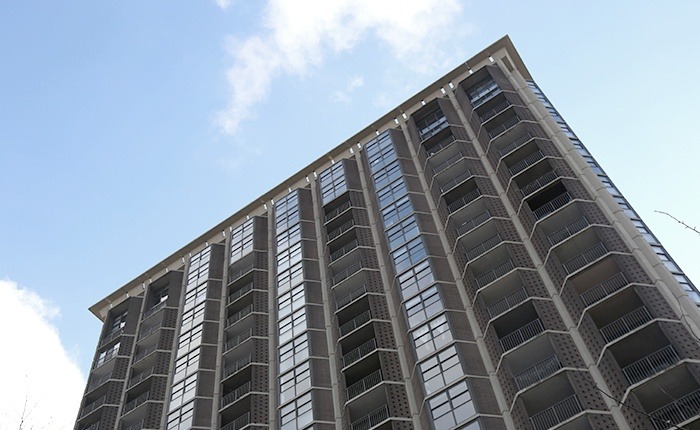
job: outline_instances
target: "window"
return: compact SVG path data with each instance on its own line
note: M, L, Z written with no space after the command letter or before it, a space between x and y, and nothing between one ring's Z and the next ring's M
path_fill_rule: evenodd
M291 371L280 376L280 404L283 404L297 396L299 394L311 388L311 378L310 365L308 361L306 361Z
M456 348L452 346L445 350L428 359L419 365L420 370L423 380L427 397L444 388L464 375Z
M306 322L306 317L305 308L302 308L296 311L292 314L279 320L279 343L282 344L287 342L297 335L305 331L307 327Z
M438 290L437 286L434 286L412 299L408 300L405 304L408 322L408 326L412 328L424 322L443 310L444 310Z
M392 250L412 239L420 233L415 216L412 215L386 231L389 244L389 249Z
M290 267L288 270L283 272L278 275L278 292L280 295L288 291L293 287L299 284L304 281L303 266L303 262L301 261Z
M375 186L376 189L380 189L387 185L396 179L401 176L401 168L398 160L396 160L387 165L384 169L379 170L378 172L373 175Z
M165 286L153 292L151 298L151 306L154 306L167 300L167 299L169 295L169 290L168 286Z
M210 254L210 247L207 247L190 258L190 263L188 273L187 284L199 283L202 280L208 277Z
M191 428L193 421L194 400L185 405L181 408L172 412L168 415L168 419L167 430L186 430ZM172 407L170 410L173 411Z
M292 341L280 347L280 367L279 365L280 372L286 371L305 360L309 357L308 340L305 334L296 338Z
M412 212L413 208L408 195L405 196L390 204L382 211L382 218L385 228L388 228Z
M187 293L186 291L183 307L184 311L190 310L196 306L202 303L206 300L207 288L207 283L196 285L197 286L188 288Z
M181 323L181 335L186 332L190 330L194 327L201 324L204 319L204 311L205 303L200 303L192 309L183 312Z
M343 163L339 162L322 172L319 176L320 185L322 197L322 203L324 205L339 196L347 190Z
M466 382L461 382L453 387L437 395L428 401L435 428L442 429L450 428L467 420L475 414L475 409L472 403L468 388Z
M416 264L420 260L424 259L427 254L422 241L421 237L417 237L395 251L391 253L397 274Z
M203 325L201 324L185 332L181 333L179 337L178 346L178 356L183 354L201 345L201 341L203 329Z
M389 205L397 201L408 193L406 186L402 178L400 178L395 181L384 188L378 192L378 200L380 209L385 209Z
M254 218L251 218L231 232L231 242L230 263L232 263L239 260L253 250L253 234Z
M433 111L420 120L416 121L416 125L419 131L420 136L421 140L425 140L444 128L448 124L444 115L438 107Z
M434 279L430 265L429 260L425 260L398 276L399 286L404 300L415 295L433 283Z
M126 323L127 311L124 311L113 315L111 321L107 335L111 334L119 330L123 329Z
M283 232L277 235L277 249L278 253L286 249L301 240L301 224L296 224Z
M200 349L198 348L194 350L189 352L181 356L179 353L178 355L173 372L174 375L173 380L173 384L181 380L187 376L192 374L198 370L198 366L200 358Z
M297 263L301 261L302 257L302 245L300 241L296 243L287 249L282 251L278 251L277 258L277 272L279 273L287 269L292 265Z
M418 359L421 360L449 343L453 341L449 328L449 324L445 315L441 315L428 323L416 329L412 334Z
M294 191L283 198L275 204L276 228L277 232L280 232L289 228L299 222L299 210L298 191Z
M103 364L118 354L119 349L120 345L120 342L115 343L115 344L99 353L94 367L97 367Z
M278 301L278 316L280 319L288 315L292 312L304 306L305 302L305 294L304 283L295 287L290 291L279 296Z
M313 420L313 411L312 406L311 393L307 393L294 401L280 408L280 430L302 429L305 426L309 425Z
M173 384L170 405L170 409L179 408L182 404L194 399L197 381L197 374L194 373L183 380Z

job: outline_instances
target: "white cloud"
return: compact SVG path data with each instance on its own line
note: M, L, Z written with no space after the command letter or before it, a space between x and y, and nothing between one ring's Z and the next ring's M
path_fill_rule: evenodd
M331 1L309 0L269 0L265 8L263 27L259 33L243 40L231 39L227 44L234 63L226 73L230 91L228 107L217 116L217 123L225 133L234 134L242 120L252 117L254 106L266 99L270 85L275 77L284 73L302 76L309 74L312 68L320 66L329 52L339 52L351 49L366 37L376 38L389 52L392 57L406 63L415 71L427 72L437 64L444 62L445 54L441 49L441 43L448 39L450 35L460 31L455 20L461 9L459 0L337 0Z
M215 0L216 5L223 10L227 10L230 6L232 2L232 0Z
M351 100L351 94L358 88L364 85L364 79L360 76L356 76L351 78L343 89L338 90L334 91L331 95L331 101L338 102L348 104Z
M50 321L58 315L59 310L33 292L20 287L14 282L7 280L0 280L0 337L3 343L3 354L0 354L0 368L4 370L0 387L0 428L18 428L24 411L24 428L51 429L71 429L76 418L85 383L84 379L75 361L66 351L61 343L56 327Z

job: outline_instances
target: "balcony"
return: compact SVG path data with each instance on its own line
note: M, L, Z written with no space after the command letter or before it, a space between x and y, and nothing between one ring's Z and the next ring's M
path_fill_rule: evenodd
M499 339L503 351L508 351L527 341L528 340L533 338L544 331L544 327L540 319L536 319L528 323L518 329Z
M233 421L221 427L221 430L238 430L248 425L251 421L249 411L243 415L237 418Z
M154 368L152 367L134 376L128 381L127 388L130 388L138 384L147 378L151 376L154 372Z
M347 387L347 397L349 400L354 398L360 395L375 386L382 382L382 376L380 370L376 370L370 374L359 381Z
M251 382L247 382L223 396L221 400L221 407L223 408L235 402L245 395L251 391Z
M98 357L98 358L93 366L93 370L99 367L118 355L118 350L116 349L110 349L104 356Z
M467 156L460 151L454 155L450 157L446 160L440 163L436 166L432 168L433 174L435 176L447 170L451 167L459 163L460 160Z
M629 283L625 276L622 272L618 272L618 273L588 290L580 294L582 300L586 306L588 306L599 301L629 284Z
M608 252L605 246L601 241L595 245L587 249L577 256L563 263L562 264L568 275L571 274L597 260Z
M239 321L253 312L253 305L251 304L245 307L228 318L227 317L226 323L227 321L227 327L228 327L234 324Z
M501 158L509 154L518 148L524 145L534 137L528 132L513 140L511 143L498 150L499 155Z
M102 406L106 403L106 395L103 395L97 399L93 402L85 406L82 410L80 414L79 419L80 419L86 416L97 409Z
M492 79L488 78L478 83L468 91L468 96L473 107L475 109L501 92L501 91L497 84Z
M427 157L429 158L437 154L437 153L450 146L456 141L454 135L450 134L438 142L437 144L430 146L430 148L426 148Z
M143 314L142 320L144 320L155 314L165 307L166 305L166 301L164 300L153 306Z
M539 220L552 213L564 206L572 200L571 196L568 192L564 192L543 205L532 211L536 219Z
M232 375L252 363L252 355L249 354L241 359L225 367L223 371L223 377L224 379Z
M98 421L88 426L83 428L82 430L99 430L100 426L100 422Z
M107 373L107 374L100 376L95 375L91 378L86 391L88 392L100 386L112 378L112 372Z
M226 341L225 346L225 350L228 351L234 348L246 340L252 337L252 328Z
M420 137L421 141L424 141L435 135L442 130L448 127L449 125L445 116L439 110L430 114L425 118L417 122L417 125L419 129Z
M337 238L354 227L355 225L354 219L350 219L350 220L346 222L339 227L333 230L327 234L327 242L331 242L333 240Z
M98 348L108 344L108 343L117 338L123 334L123 328L120 328L108 334L101 340Z
M332 285L335 286L360 271L363 267L361 262L357 261L351 265L351 266L337 274L332 277Z
M350 351L343 356L343 366L346 367L358 361L366 356L370 354L377 349L376 340L373 338L356 348Z
M660 349L629 365L622 368L624 374L630 384L634 384L666 369L678 362L680 358L673 346L668 345Z
M138 363L156 350L158 346L159 345L155 344L141 351L133 357L132 365Z
M655 418L652 422L657 430L665 430L671 428L681 428L677 425L696 416L700 410L700 390L697 390L677 400L673 401L667 405L652 412L649 414Z
M527 292L525 288L520 288L520 289L508 295L502 299L487 307L487 311L490 318L505 312L523 302L529 297Z
M162 326L162 322L159 322L154 325L145 329L146 330L141 330L139 334L139 340L146 338L152 334L158 331Z
M467 169L463 169L465 170L454 178L444 184L440 185L441 193L444 194L450 191L474 175Z
M501 277L515 268L514 263L510 259L500 264L494 268L479 276L475 278L476 283L479 289Z
M610 342L621 337L626 334L650 321L653 319L646 307L643 306L628 313L614 321L599 329L606 342Z
M529 195L539 190L548 184L554 181L558 178L558 174L554 171L548 171L548 172L539 177L533 181L527 184L521 188L521 193L524 197Z
M341 337L353 331L357 328L361 326L370 321L372 317L371 312L367 310L346 323L340 326L340 335Z
M458 236L461 236L471 231L478 226L489 220L492 216L488 210L485 210L469 220L465 222L456 229Z
M541 150L537 150L537 151L529 155L512 166L508 168L511 176L514 176L521 172L540 161L540 160L544 159L544 155Z
M130 401L125 404L123 408L122 414L125 414L135 409L142 404L149 400L150 391L147 391Z
M139 430L143 429L143 424L144 426L145 419L142 419L137 422L127 426L124 426L124 423L121 424L120 427L121 430Z
M389 419L389 413L387 405L384 405L379 408L360 418L361 419L356 420L351 423L351 430L368 430L373 427L377 425L383 421Z
M237 270L233 272L230 272L228 277L229 283L229 284L232 283L242 277L246 274L254 269L254 265L255 264L251 263L242 268Z
M590 225L586 217L584 216L574 221L562 228L554 232L548 236L548 240L551 246L554 246L584 229Z
M327 214L325 216L325 222L327 222L344 212L345 210L349 209L352 205L351 201L348 200L336 208L332 210Z
M345 245L341 248L333 252L329 255L329 259L330 263L332 263L349 253L358 247L358 243L357 239L353 239L352 241Z
M244 295L253 290L253 283L251 282L236 290L227 296L227 305L229 305Z
M457 211L463 207L467 205L481 196L481 191L477 188L474 189L456 200L452 202L447 205L448 212L453 213Z
M339 309L349 304L355 300L363 296L368 292L365 284L363 284L351 292L343 296L336 301L336 308Z
M514 376L515 381L518 389L522 389L545 379L557 371L562 368L562 366L556 355L552 355L547 358Z
M502 240L499 234L496 234L486 239L478 245L472 248L465 252L465 255L468 262L480 256L500 244Z
M546 430L556 426L579 413L582 412L582 408L577 397L573 395L531 417L530 420L535 430Z
M495 107L479 115L481 122L483 123L489 120L497 115L506 109L511 105L508 100L504 100L496 105Z
M492 139L503 133L507 130L519 123L521 120L516 114L514 116L504 121L504 122L488 132L491 139Z

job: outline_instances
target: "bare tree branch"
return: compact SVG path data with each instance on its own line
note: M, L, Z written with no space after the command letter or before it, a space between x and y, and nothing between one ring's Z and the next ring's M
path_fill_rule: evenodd
M696 228L689 225L683 221L666 212L655 210L656 213L659 213L667 216L671 218L686 228L694 232L699 235L700 235L700 231Z

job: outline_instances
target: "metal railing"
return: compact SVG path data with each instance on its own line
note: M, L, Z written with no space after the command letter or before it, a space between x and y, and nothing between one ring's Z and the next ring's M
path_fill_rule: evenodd
M86 427L82 428L82 430L99 430L100 425L100 421L98 421Z
M537 151L529 155L523 159L513 165L513 166L509 167L509 171L511 174L511 176L515 175L521 172L544 158L544 155L541 150L537 150Z
M479 225L485 222L492 217L488 210L485 210L471 219L465 222L456 229L458 236L463 235L472 230Z
M153 306L143 314L142 320L144 320L156 313L162 309L166 306L166 301L164 300Z
M488 132L490 137L492 139L514 126L522 120L516 115L514 116L504 121L504 122Z
M433 168L432 167L433 175L437 175L443 172L459 162L459 161L466 156L460 151L458 153L452 156L446 160L442 162Z
M557 179L559 174L552 170L539 177L535 180L529 183L521 188L521 192L524 197L542 188L549 183Z
M478 245L464 252L468 262L492 249L501 243L502 241L500 234L496 234L486 239Z
M139 340L143 339L149 336L160 329L163 325L162 320L154 325L145 330L141 330L139 334Z
M547 430L572 417L581 412L582 412L582 408L577 397L573 395L535 415L530 418L532 424L535 430Z
M358 396L366 391L382 382L381 370L376 370L365 377L359 381L347 387L347 398L351 399Z
M674 427L678 424L687 420L697 415L700 410L700 390L697 390L652 412L650 415L657 419L651 421L657 430L665 430Z
M572 200L571 196L568 192L564 192L564 193L554 198L547 203L538 208L533 210L533 214L537 220L539 220L561 208Z
M235 323L253 312L253 305L251 304L245 307L228 318L227 319L227 327Z
M87 387L87 391L90 391L106 382L108 380L112 377L112 372L109 373L104 375L100 377L92 377Z
M237 418L233 421L221 427L221 430L238 430L247 425L251 422L250 416L250 412L246 412L245 414Z
M120 336L123 334L123 328L120 328L106 335L100 342L99 348L107 344L111 341Z
M512 308L526 300L529 296L525 288L520 288L520 289L510 294L491 305L487 309L488 314L491 318L504 312Z
M346 323L345 323L339 327L340 335L343 336L349 333L358 327L362 325L371 320L372 316L370 310L367 310Z
M508 108L512 104L507 100L501 102L491 109L480 115L480 119L482 123L487 121L494 117L501 112Z
M225 346L225 350L227 351L239 345L239 344L252 337L252 328L226 341Z
M145 419L142 419L137 422L126 427L122 425L120 427L121 430L139 430L143 429L143 424L144 426Z
M443 194L451 190L463 182L470 178L473 174L466 168L463 172L453 179L444 184L439 186Z
M502 91L500 89L494 80L489 79L489 80L483 83L476 84L479 85L470 91L468 96L472 105L474 109L481 105Z
M510 259L500 264L493 269L475 278L478 287L480 288L490 283L504 275L515 268L514 262Z
M132 365L140 361L152 353L157 349L158 345L156 344L155 344L143 350L134 356L133 360Z
M109 349L107 353L103 356L98 358L95 362L92 368L94 369L100 366L115 357L118 353L118 349L111 348L113 349Z
M251 282L242 287L228 295L227 298L227 304L230 304L242 296L253 290L253 282Z
M610 342L628 333L653 319L645 305L630 312L601 328L600 329L601 334L606 341L606 342Z
M346 222L339 227L335 229L327 234L327 241L330 241L338 237L347 231L355 226L355 224L354 219L350 219L350 220Z
M252 355L250 354L241 359L225 367L223 371L223 378L226 378L231 375L237 372L243 368L249 365L252 361Z
M227 406L231 404L243 396L247 394L251 391L251 385L250 381L249 381L223 396L221 400L221 407Z
M587 249L575 257L563 263L562 264L568 274L570 274L586 266L604 255L608 252L605 246L601 241L593 246Z
M122 413L126 413L134 409L147 401L149 398L150 391L148 391L143 393L134 399L128 402L124 405Z
M562 366L556 355L552 355L514 376L515 381L518 389L522 389L533 384L543 380L557 371L562 368Z
M79 418L82 418L86 416L90 413L92 412L106 403L106 395L103 395L97 399L93 402L85 406L82 410Z
M527 131L526 133L515 139L515 140L498 151L500 158L508 154L517 148L523 145L534 137Z
M228 278L230 283L240 278L245 274L246 274L254 269L254 263L252 263L240 269L235 272L230 272Z
M375 339L371 339L358 347L350 351L343 356L343 362L345 367L359 360L377 349L376 341Z
M375 426L385 420L389 418L389 413L387 405L384 405L379 408L375 410L355 421L351 423L351 430L367 430Z
M359 271L363 268L361 261L357 261L347 268L332 277L332 285L336 285L348 278Z
M421 142L425 141L439 132L449 126L449 125L445 116L438 117L436 120L420 130L420 134Z
M499 340L503 350L507 351L514 348L528 340L538 335L544 331L544 327L540 319L535 319L515 331L510 333Z
M441 141L427 149L426 150L428 159L449 146L457 140L454 135L450 134L441 140Z
M131 378L128 382L127 388L130 388L134 386L150 376L154 373L154 367L152 367L148 369Z
M353 239L352 241L345 245L341 248L335 251L329 255L329 262L333 262L337 260L350 252L358 247L358 239Z
M588 219L584 216L572 222L560 229L547 236L551 246L553 246L563 241L569 237L577 233L585 228L589 225Z
M450 213L453 213L472 202L480 196L482 195L480 189L476 188L458 199L447 205L447 208Z
M336 302L336 308L339 309L354 301L356 299L366 294L367 292L367 288L365 283L351 292L340 298Z
M634 384L670 367L679 361L680 357L672 345L668 345L660 349L629 365L622 368L624 374L630 384Z
M334 218L338 215L346 210L352 206L351 201L348 200L342 204L325 215L325 220L326 222Z
M622 272L619 272L610 278L598 284L585 292L580 294L582 300L586 306L588 306L596 302L621 289L630 283Z

